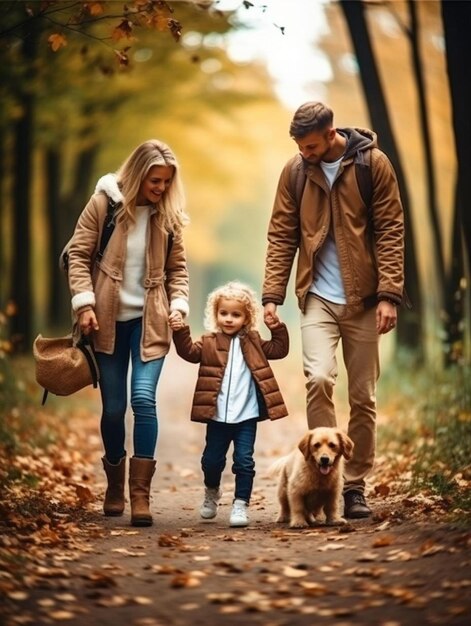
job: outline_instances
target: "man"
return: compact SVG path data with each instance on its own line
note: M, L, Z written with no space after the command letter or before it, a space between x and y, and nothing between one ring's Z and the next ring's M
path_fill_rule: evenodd
M340 338L347 373L350 410L348 434L354 443L353 458L345 465L344 513L347 518L363 518L372 514L365 499L365 479L373 466L375 454L376 385L379 374L378 337L394 329L397 319L397 305L401 304L403 289L403 251L404 231L403 212L395 173L386 155L377 148L376 135L371 130L333 127L333 111L321 103L309 101L298 108L291 123L290 134L300 151L306 179L302 196L296 197L293 168L299 156L288 161L280 176L268 233L268 243L262 299L266 324L277 320L277 306L283 304L294 258L298 254L295 289L300 309L304 372L306 380L308 428L337 425L332 397L337 375L336 351ZM362 198L356 162L361 151L371 169L371 202Z

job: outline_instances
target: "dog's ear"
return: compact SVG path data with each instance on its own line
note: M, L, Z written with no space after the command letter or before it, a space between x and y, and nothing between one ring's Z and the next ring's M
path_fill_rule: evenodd
M352 456L352 452L353 450L354 444L350 437L342 431L338 429L337 435L339 442L342 455L344 456L346 460L350 460Z
M299 450L301 451L306 460L308 460L310 456L310 452L311 432L307 432L300 441L298 445Z

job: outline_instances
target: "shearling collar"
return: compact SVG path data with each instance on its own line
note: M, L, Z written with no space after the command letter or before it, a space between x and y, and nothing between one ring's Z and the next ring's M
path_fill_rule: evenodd
M108 173L100 178L96 184L95 193L104 192L114 203L118 204L123 202L124 198L118 186L117 182L116 175L112 173Z

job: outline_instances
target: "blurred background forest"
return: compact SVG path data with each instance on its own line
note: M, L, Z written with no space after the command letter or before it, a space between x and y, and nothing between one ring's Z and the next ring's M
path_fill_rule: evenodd
M427 483L454 490L459 480L469 479L471 323L470 272L471 226L471 83L469 79L471 2L448 0L210 0L179 1L19 0L0 2L0 423L0 447L10 458L24 450L25 440L35 432L37 404L38 390L25 373L32 370L31 344L38 331L48 337L70 330L70 297L57 259L100 175L116 170L132 149L147 138L158 138L171 145L181 164L191 222L184 233L190 269L190 323L195 334L202 330L203 308L209 290L229 279L247 280L260 294L263 275L267 228L279 174L286 160L296 153L287 130L294 110L305 100L322 100L334 109L336 126L371 127L397 170L406 218L406 286L413 308L400 308L398 329L381 340L383 371L379 393L390 394L381 411L396 416L385 436L415 458L417 467L425 458ZM286 303L279 311L291 330L292 349L287 364L278 365L292 405L303 411L303 386L297 309L292 285Z
M1 307L8 317L9 349L28 351L38 330L50 332L66 328L70 323L69 296L56 260L99 176L116 168L135 145L151 137L161 138L174 149L182 165L191 223L185 234L191 273L191 324L200 329L205 296L214 286L232 277L248 281L259 291L262 282L267 226L281 165L296 151L287 129L294 109L309 98L325 101L334 109L337 126L371 126L379 135L379 144L392 160L398 173L407 221L406 286L414 308L402 310L396 341L416 360L437 366L470 361L469 232L467 176L460 178L458 137L463 139L463 172L469 163L469 90L460 79L469 45L463 25L470 14L469 3L449 1L271 1L263 3L233 0L181 2L70 1L2 2L0 8L1 65L0 174ZM297 314L292 291L282 314L295 327Z

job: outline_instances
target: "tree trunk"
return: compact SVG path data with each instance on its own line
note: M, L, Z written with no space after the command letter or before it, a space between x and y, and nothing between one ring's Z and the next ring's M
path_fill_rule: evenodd
M7 256L5 248L4 220L4 216L6 212L6 204L5 200L6 196L6 180L7 176L6 155L6 136L7 134L4 126L0 124L0 198L5 199L0 204L0 267L2 270L3 279L0 285L0 310L4 310L5 302L9 288L5 283L5 269L7 266Z
M346 20L359 66L361 80L372 126L378 134L380 147L389 157L395 169L401 194L404 211L405 227L405 277L407 291L413 305L413 310L402 309L399 316L397 332L399 345L413 349L419 358L423 358L422 345L422 298L419 286L419 278L413 233L413 228L410 216L410 203L404 174L394 136L373 52L364 14L363 3L359 0L341 0L340 4Z
M48 322L52 327L63 328L71 324L70 307L70 295L66 277L59 267L59 257L65 244L72 235L78 217L86 202L93 191L94 186L91 180L98 150L98 146L94 144L81 152L76 156L75 175L71 191L65 196L59 197L60 182L62 178L61 171L61 153L54 149L47 151L46 164L47 192L49 212L47 216L48 222L51 255L49 261L49 270L48 274L54 297L50 297L48 311Z
M12 220L13 242L16 257L12 263L11 278L11 299L16 307L16 312L11 321L11 338L18 351L27 351L31 349L33 308L31 270L31 192L33 176L33 151L34 147L33 132L35 99L32 87L35 72L34 65L40 33L37 28L31 27L21 44L25 65L28 69L26 78L18 95L21 114L14 127L13 170L14 177L13 188L13 216Z
M70 300L66 276L59 268L59 256L66 241L63 233L66 232L64 214L66 210L60 200L61 164L61 152L51 147L46 153L45 161L47 214L47 224L49 232L49 249L50 253L48 261L49 266L48 279L49 277L48 324L53 328L58 328L70 322Z
M453 125L458 166L456 205L457 218L464 246L458 245L453 247L453 260L449 286L447 290L448 294L456 294L461 290L463 298L463 307L461 312L462 326L464 330L464 338L468 341L463 346L463 355L468 364L471 358L470 349L471 321L470 317L471 303L470 271L471 231L471 118L471 86L468 67L466 60L471 58L471 39L469 35L469 25L471 21L471 2L442 1L442 13L445 39L448 76L452 101ZM453 265L458 268L461 264L464 269L460 276L453 276ZM458 234L454 233L454 239Z
M426 180L427 195L434 247L434 256L439 280L440 296L440 302L443 307L443 296L445 288L445 266L443 250L443 243L436 198L436 186L429 126L429 121L426 97L425 85L419 49L419 24L417 16L417 8L415 0L408 0L411 28L409 34L411 44L412 64L418 97L420 126L425 160Z

